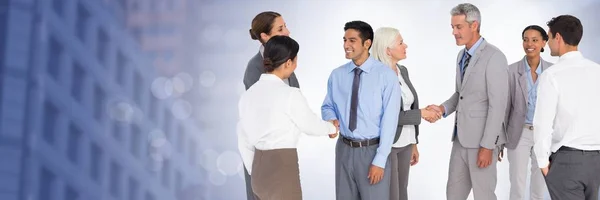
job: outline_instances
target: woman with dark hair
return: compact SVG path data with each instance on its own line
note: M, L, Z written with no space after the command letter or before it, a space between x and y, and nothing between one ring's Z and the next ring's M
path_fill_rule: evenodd
M255 199L262 200L302 200L299 173L298 160L296 146L301 133L317 136L328 136L334 139L337 135L338 129L333 121L322 121L311 109L298 88L290 87L282 80L290 77L296 68L299 46L297 42L286 36L272 36L265 45L264 54L264 66L266 73L261 75L259 80L242 95L239 104L238 142L240 151L245 167L251 176L251 184Z
M290 33L283 18L279 13L271 11L267 11L259 14L252 20L251 29L249 30L251 38L254 40L258 40L261 44L259 51L248 63L244 76L243 82L246 89L247 89L259 80L261 74L265 73L265 70L263 66L263 56L264 44L272 37L278 35L289 36ZM293 73L283 81L290 86L299 88L299 84L295 74Z
M546 185L543 177L539 169L533 149L534 144L533 133L533 118L536 105L538 77L552 64L542 59L540 53L544 52L544 48L548 40L548 36L546 32L542 27L536 25L532 25L525 28L522 33L522 44L526 55L520 60L514 63L509 66L509 104L507 107L507 141L506 145L509 164L509 170L511 186L510 195L510 200L522 200L525 194L529 161L530 157L532 161L531 168L530 199L544 199L544 195L546 190Z

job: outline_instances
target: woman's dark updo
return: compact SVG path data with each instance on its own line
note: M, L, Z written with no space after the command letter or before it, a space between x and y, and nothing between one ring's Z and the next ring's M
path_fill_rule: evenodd
M274 36L269 39L265 45L263 57L264 61L263 62L266 72L272 72L284 63L290 60L294 60L296 57L299 50L299 44L293 39L287 36Z
M530 25L524 29L522 33L522 37L524 37L525 32L528 30L535 30L539 32L542 37L543 42L544 41L548 41L549 38L545 30L541 27L537 25ZM542 46L541 51L542 52L544 52L544 48Z

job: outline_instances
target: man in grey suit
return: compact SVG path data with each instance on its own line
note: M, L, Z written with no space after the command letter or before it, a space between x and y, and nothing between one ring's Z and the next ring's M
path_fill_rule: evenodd
M506 141L504 124L507 103L508 81L508 65L505 55L496 47L486 41L480 34L481 15L477 7L468 3L463 3L453 8L451 12L452 17L451 24L457 45L465 45L465 49L459 52L456 64L456 86L455 93L445 102L440 106L432 105L428 108L440 111L446 116L456 111L454 128L452 140L453 144L449 166L449 175L447 185L447 200L466 200L472 188L473 190L474 198L480 200L496 200L495 192L497 177L496 160L493 156L499 154L500 147Z

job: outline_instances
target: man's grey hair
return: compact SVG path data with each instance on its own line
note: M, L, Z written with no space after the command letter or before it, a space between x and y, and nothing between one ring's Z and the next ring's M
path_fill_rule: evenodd
M479 32L480 31L481 23L481 15L479 10L475 5L468 3L464 3L458 5L451 10L450 14L453 16L461 15L465 15L466 16L466 20L470 26L473 22L477 21L479 25L477 31Z

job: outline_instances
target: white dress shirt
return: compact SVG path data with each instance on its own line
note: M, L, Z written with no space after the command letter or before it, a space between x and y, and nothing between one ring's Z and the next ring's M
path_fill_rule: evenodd
M600 108L597 103L600 102L600 65L584 58L579 51L572 51L561 56L556 64L546 70L540 77L538 88L538 97L536 103L536 108L533 121L534 131L534 149L540 169L548 166L551 152L556 152L561 146L565 146L585 150L600 150L600 124L597 117L600 112Z
M412 144L416 144L416 139L415 135L416 133L416 129L415 125L404 125L400 136L397 142L391 146L397 148L406 146ZM403 104L403 111L410 110L412 105L414 102L414 96L412 92L401 75L401 72L398 68L398 78L401 84L401 96Z
M259 80L242 95L239 104L239 112L240 120L237 127L238 143L242 159L247 170L250 174L251 171L255 148L261 150L296 148L297 143L301 132L311 135L317 135L325 136L336 132L336 127L330 122L324 121L311 110L306 100L303 96L298 88L291 87L284 83L282 79L272 74L262 74Z

